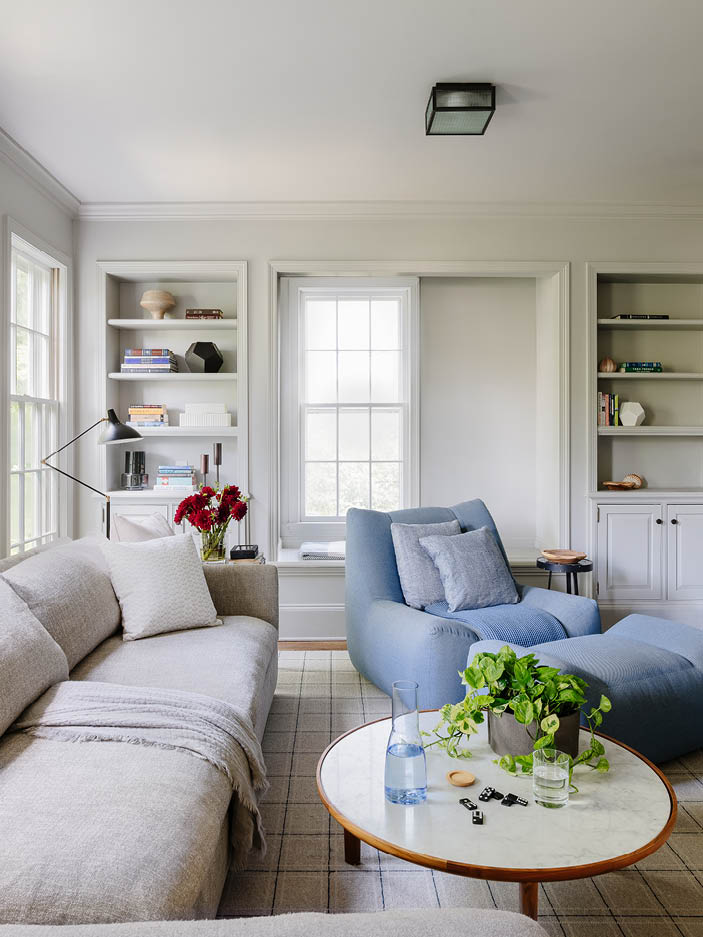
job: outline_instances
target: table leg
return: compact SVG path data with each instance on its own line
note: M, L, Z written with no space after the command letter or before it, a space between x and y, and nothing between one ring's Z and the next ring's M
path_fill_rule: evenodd
M548 582L548 590L551 590L552 578L552 572L550 569L549 573Z
M571 581L571 573L567 572L566 573L566 582L567 594L572 594Z
M539 883L535 882L521 882L519 886L520 888L520 909L521 913L535 920L538 918Z
M578 585L578 577L577 573L573 573L574 594L579 596Z
M344 848L345 862L355 865L360 865L360 848L361 844L359 839L347 830L344 828Z

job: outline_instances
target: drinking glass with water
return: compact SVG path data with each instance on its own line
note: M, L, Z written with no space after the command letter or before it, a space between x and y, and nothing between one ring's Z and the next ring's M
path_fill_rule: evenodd
M426 801L427 791L426 758L419 727L419 719L417 703L417 694L418 684L412 681L397 681L393 683L392 712L392 727L387 746L385 768L385 797L393 804L413 805Z
M535 802L545 807L552 808L559 808L567 805L569 798L569 776L570 762L569 755L555 749L545 748L533 752L533 794Z

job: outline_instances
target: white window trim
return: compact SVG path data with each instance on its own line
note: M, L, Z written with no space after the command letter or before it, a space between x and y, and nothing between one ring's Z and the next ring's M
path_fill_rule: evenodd
M10 537L10 401L11 349L9 340L12 296L12 250L15 245L26 255L42 263L59 269L59 284L57 304L56 342L62 353L58 362L57 388L59 399L58 437L60 441L73 436L73 384L71 379L73 364L73 274L71 257L55 247L11 217L6 215L3 233L2 268L4 286L0 311L0 345L4 350L0 372L5 376L0 381L0 463L4 470L5 483L0 486L0 517L4 519L0 524L0 557L9 554ZM58 488L57 536L73 536L73 486L60 480ZM61 466L73 473L73 452L69 449Z
M284 549L298 546L304 540L339 540L345 538L345 523L343 519L315 520L303 516L302 430L300 408L301 391L300 342L298 331L301 303L307 290L328 291L336 295L347 290L351 293L360 290L384 292L399 295L404 305L402 344L406 352L404 371L405 379L402 408L404 412L403 493L403 507L417 505L419 497L419 279L415 277L370 278L354 277L283 277L280 282L279 302L281 346L278 357L282 365L279 392L279 410L281 423L279 468L281 516L280 541Z

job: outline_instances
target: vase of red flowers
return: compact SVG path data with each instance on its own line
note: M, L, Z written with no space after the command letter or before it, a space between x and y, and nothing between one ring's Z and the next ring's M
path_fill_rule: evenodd
M176 525L186 520L195 528L201 532L201 557L204 562L224 562L226 554L226 531L231 520L241 521L247 513L247 503L239 488L234 485L228 485L219 491L207 485L201 487L199 491L185 498L178 506L174 518Z

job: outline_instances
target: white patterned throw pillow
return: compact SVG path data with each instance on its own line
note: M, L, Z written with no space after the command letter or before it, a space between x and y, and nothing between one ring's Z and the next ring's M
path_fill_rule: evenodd
M191 537L168 537L155 540L131 543L105 542L102 546L109 567L112 584L122 610L123 640L129 641L169 632L200 627L212 626L220 623L208 589L197 548Z

